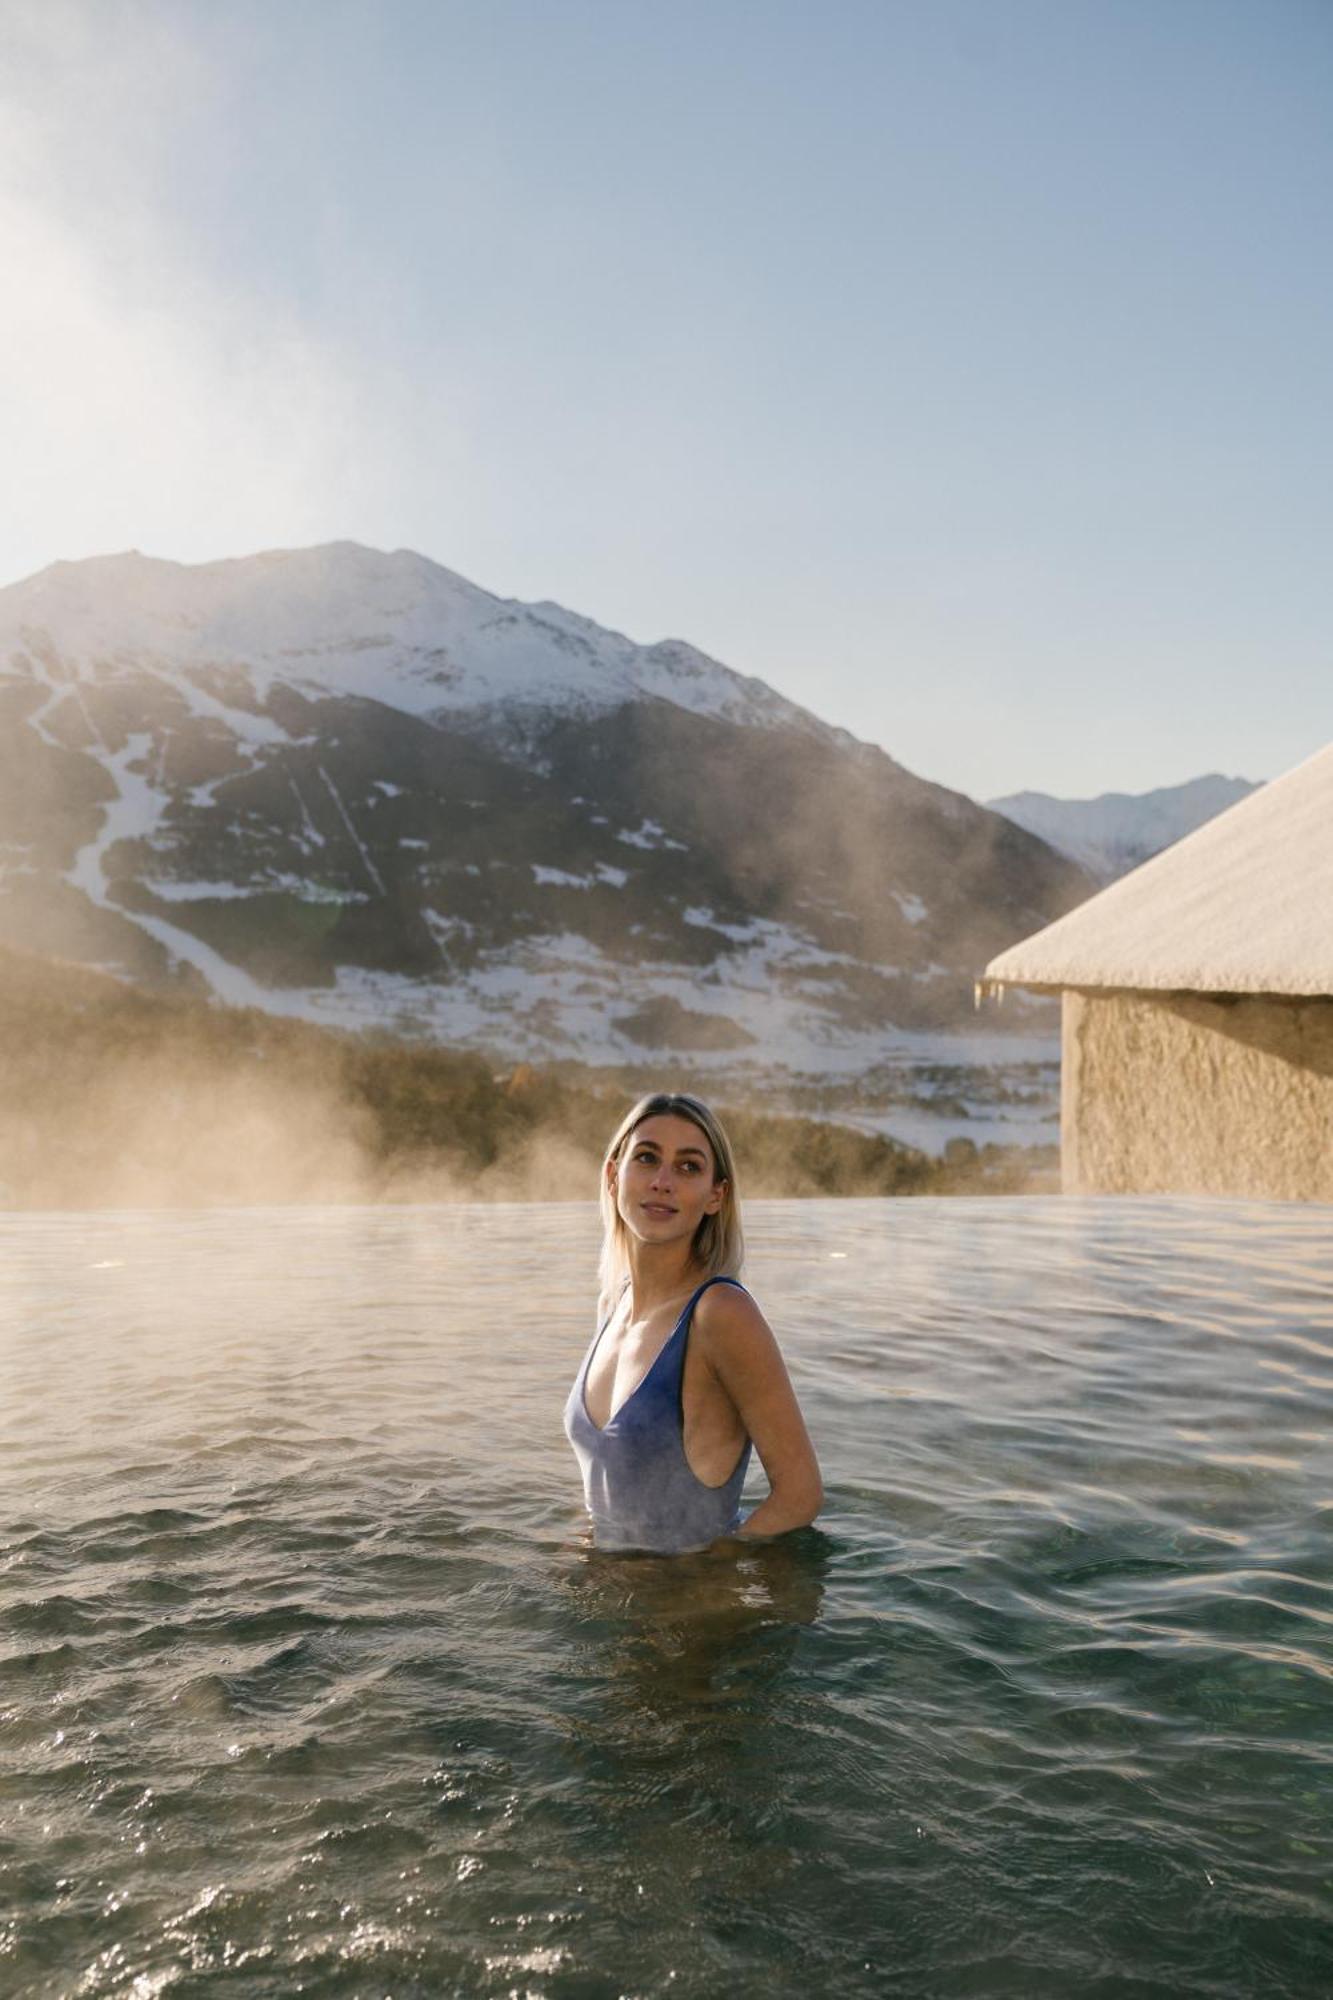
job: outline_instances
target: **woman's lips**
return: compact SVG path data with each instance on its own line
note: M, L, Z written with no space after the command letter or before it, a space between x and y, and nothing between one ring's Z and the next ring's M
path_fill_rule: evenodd
M673 1215L678 1211L673 1207L665 1204L646 1202L640 1205L647 1214L658 1216L668 1216Z

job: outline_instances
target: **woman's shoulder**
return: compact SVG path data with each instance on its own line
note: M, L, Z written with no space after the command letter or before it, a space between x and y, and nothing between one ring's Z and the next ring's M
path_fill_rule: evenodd
M710 1281L698 1297L694 1314L695 1324L708 1342L718 1341L727 1344L737 1341L744 1342L766 1334L771 1339L771 1331L755 1298L738 1280Z
M783 1374L784 1364L776 1339L757 1303L749 1291L734 1284L714 1284L698 1300L700 1345L705 1363L738 1402L762 1392Z

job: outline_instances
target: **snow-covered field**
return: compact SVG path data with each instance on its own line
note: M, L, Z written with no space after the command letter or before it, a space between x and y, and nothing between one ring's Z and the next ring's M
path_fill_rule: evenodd
M344 968L335 986L302 995L303 1016L332 1028L388 1027L399 1034L482 1050L500 1061L571 1062L590 1069L632 1070L647 1079L655 1063L675 1075L685 1066L707 1088L772 1108L830 1117L937 1155L953 1137L1013 1145L1052 1145L1058 1142L1059 1033L1002 1034L986 1027L980 1013L976 1033L844 1029L801 990L799 942L779 926L769 926L751 951L700 979L678 966L610 960L577 937L551 938L518 949L446 985ZM626 1018L665 1001L745 1027L753 1039L741 1048L699 1046L683 1054L678 1044L645 1045L640 1020L629 1033Z

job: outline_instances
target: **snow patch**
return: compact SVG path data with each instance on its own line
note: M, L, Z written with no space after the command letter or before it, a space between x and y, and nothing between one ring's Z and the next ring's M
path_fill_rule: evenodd
M98 906L115 911L161 945L173 961L187 963L199 971L217 997L229 1005L254 1007L282 1015L309 1016L304 995L266 988L203 941L161 919L112 903L105 873L105 855L112 844L119 839L143 839L151 835L168 799L131 767L148 756L152 738L147 733L131 735L121 751L112 754L98 738L100 749L93 751L117 786L117 797L107 806L100 833L78 853L66 879Z
M718 918L709 906L687 906L682 913L684 922L692 926L711 929L735 942L752 942L756 934L754 923L729 924Z
M427 929L438 946L460 937L469 938L474 935L475 927L469 922L460 918L446 915L431 908L423 908L421 915Z
M621 842L644 850L672 849L683 852L688 851L687 844L669 837L658 822L645 818L637 830L620 830L615 837Z
M260 892L257 887L229 882L181 881L164 880L141 877L141 887L156 899L164 902L215 901L246 899Z
M605 863L597 863L593 875L580 875L539 864L529 864L535 883L544 886L556 886L589 889L599 886L624 887L629 878L627 871Z
M235 708L223 702L197 683L188 673L149 666L152 676L183 699L193 716L219 722L238 740L254 751L279 745L290 745L293 741L288 732L271 718L248 710Z
M306 903L343 905L369 902L366 891L342 889L287 873L274 873L263 878L247 883L142 879L142 886L159 900L169 902L218 901L245 899L266 895L281 894L291 895Z
M94 839L80 850L66 878L99 906L111 907L105 875L105 855L112 845L121 840L141 840L152 834L169 800L132 766L147 759L152 747L152 735L145 732L130 735L121 751L112 753L101 743L92 751L114 782L118 795L106 807L103 825Z
M591 878L574 874L559 869L538 864L530 864L534 881L540 886L560 886L584 889L591 885Z

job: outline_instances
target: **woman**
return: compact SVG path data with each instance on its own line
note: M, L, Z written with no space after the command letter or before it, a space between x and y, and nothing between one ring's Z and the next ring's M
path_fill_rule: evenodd
M619 1126L605 1158L601 1194L604 1229L599 1326L565 1405L565 1426L582 1471L598 1547L680 1553L734 1534L745 1540L775 1535L811 1522L823 1501L818 1465L778 1345L759 1308L738 1280L743 1251L731 1147L714 1114L691 1095L660 1093L643 1098ZM739 1500L752 1446L757 1449L772 1490L740 1526Z

